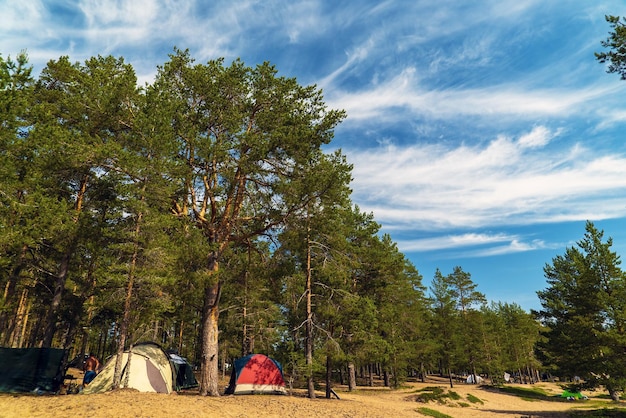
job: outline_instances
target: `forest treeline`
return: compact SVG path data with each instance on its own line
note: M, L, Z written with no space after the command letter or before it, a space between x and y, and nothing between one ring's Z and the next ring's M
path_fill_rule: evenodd
M196 365L212 362L219 367L239 356L259 350L280 360L291 378L314 385L314 378L344 367L353 385L357 375L370 377L374 367L397 384L411 371L437 370L442 373L475 370L501 375L505 370L530 370L538 366L531 351L540 329L530 315L514 304L487 304L468 273L459 268L446 275L438 272L428 296L420 275L370 215L362 211L350 201L351 167L340 152L323 152L344 112L327 109L316 86L302 87L293 79L280 77L269 63L250 68L238 60L227 66L220 60L197 65L185 51L176 51L160 69L153 84L138 88L133 68L121 58L97 57L75 64L65 57L49 62L36 80L24 55L2 61L2 191L0 344L13 347L53 346L71 349L73 354L93 351L103 358L142 340L152 340L189 358ZM210 379L203 386L210 393Z
M545 267L551 288L539 294L544 310L528 313L515 303L488 303L469 273L458 267L451 272L436 272L428 289L422 284L422 276L370 214L362 212L350 199L351 166L340 151L325 151L345 113L327 107L317 86L300 86L294 78L281 77L269 62L250 68L237 59L228 66L220 59L198 65L187 51L175 50L166 63L159 67L154 82L138 88L134 69L121 58L97 56L78 64L65 57L50 61L35 79L26 54L0 59L0 345L10 347L58 347L68 349L72 356L94 351L100 358L117 355L137 342L150 340L174 350L200 368L200 394L219 395L218 381L228 361L251 352L262 352L280 360L291 383L306 386L312 398L317 383L343 381L352 389L358 384L371 384L376 373L392 387L410 376L437 373L448 376L482 374L498 379L506 372L534 382L543 373L562 372L563 377L574 377L574 365L568 369L553 354L562 349L550 334L566 321L557 305L580 290L576 280L568 285L571 293L553 291L576 274L560 275L560 268L572 267L572 260ZM588 223L586 239L594 236L593 246L567 249L584 261L597 247L609 251L610 243L602 244L602 233ZM618 256L611 258L611 280L623 282ZM593 327L595 334L614 324L606 319ZM593 282L590 267L581 276ZM581 298L564 302L575 306Z

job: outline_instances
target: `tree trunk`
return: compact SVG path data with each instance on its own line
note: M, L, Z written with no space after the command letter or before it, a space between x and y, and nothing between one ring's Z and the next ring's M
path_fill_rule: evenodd
M152 341L159 341L159 336L158 338L159 332L159 320L155 320L154 322L153 320L153 330ZM160 341L161 344L163 344L163 341Z
M184 330L185 323L184 319L181 319L179 327L179 333L178 338L177 349L178 353L182 355L183 342ZM181 312L184 312L185 306L184 300L182 304Z
M22 348L24 347L24 343L26 336L26 332L28 324L30 311L31 310L32 302L28 301L26 305L26 309L22 316L20 327L21 327L21 332L20 332L18 341L17 346L18 348Z
M348 391L352 391L356 389L356 381L355 370L355 366L353 362L349 362L348 365Z
M132 341L131 341L128 352L127 361L125 365L125 369L127 370L126 375L125 373L123 384L122 382L121 387L128 388L129 386L129 382L131 371L131 366L133 347Z
M139 252L139 236L141 229L142 214L140 212L137 217L134 234L134 243L133 252L129 269L127 286L124 306L123 317L120 329L120 336L118 344L116 362L113 383L113 389L117 389L120 388L121 382L121 365L129 327L134 283L137 260ZM129 355L128 363L130 360L130 353Z
M219 302L221 291L221 282L216 278L219 267L216 254L211 254L209 262L209 268L216 283L208 283L205 288L202 322L202 334L201 371L199 393L204 396L220 396L218 384L219 380L218 343L218 334Z
M453 384L452 372L451 369L448 369L448 373L449 377L450 388L453 388L454 387Z
M307 381L308 397L312 399L316 397L315 392L313 374L313 343L312 320L312 284L311 261L311 246L309 234L309 227L307 224L307 251L306 286L306 315L307 315L305 328L306 332L306 337L305 350Z
M326 399L330 399L331 397L331 381L332 375L331 360L330 356L327 355L326 360L326 375L325 379L326 389Z
M12 270L5 287L2 300L5 308L0 313L0 336L2 336L1 342L3 346L8 346L10 345L9 341L16 325L15 321L9 321L9 312L14 305L14 300L17 285L21 272L24 266L24 262L28 248L26 245L23 245L20 254L18 262ZM17 309L19 312L19 307Z
M117 348L116 359L113 382L113 389L119 389L121 386L121 380L123 356L129 326L132 292L134 280L134 274L130 273L128 278L127 289L124 307L123 318L120 326L119 335L119 339Z
M477 376L475 365L473 361L472 362L472 372L474 381L473 382L474 384L478 384L479 383L478 378L478 374Z
M126 330L123 324L120 328L120 335L117 348L116 354L116 358L112 388L113 390L121 388L122 367L124 347L126 339Z
M51 347L56 330L57 322L57 317L64 293L66 279L69 269L70 260L74 250L75 245L71 244L69 249L64 255L59 265L55 279L53 292L53 296L45 321L45 330L42 345L43 348L47 348Z
M16 314L13 320L12 329L9 338L7 346L14 348L22 348L22 346L26 329L28 317L28 313L30 308L30 302L28 302L28 289L23 289L18 305Z
M55 279L53 295L49 310L46 316L45 329L44 336L42 342L42 347L47 348L51 347L56 329L56 323L59 310L62 300L64 294L66 278L69 271L70 260L75 250L79 236L74 235L59 265ZM81 181L81 186L76 198L75 205L75 215L73 219L74 224L78 223L80 212L81 214L83 202L87 188L87 183L90 176L84 175Z

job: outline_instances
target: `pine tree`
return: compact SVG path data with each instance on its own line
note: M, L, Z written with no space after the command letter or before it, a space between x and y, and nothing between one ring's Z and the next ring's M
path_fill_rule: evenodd
M106 189L108 164L117 137L127 129L123 123L127 118L129 106L128 98L134 94L136 79L132 68L120 60L108 56L88 59L84 64L70 63L66 56L48 63L37 81L33 94L33 104L28 115L31 127L28 132L30 149L35 157L30 164L34 174L30 180L40 213L37 220L39 250L35 254L40 271L49 272L37 278L52 290L50 297L43 296L41 332L38 337L44 347L51 346L58 328L62 323L71 328L73 321L64 320L63 307L65 298L75 297L66 293L66 286L74 273L74 269L91 239L91 226L97 224L98 208L105 203L96 200L106 196L94 191Z
M621 262L618 255L611 250L612 238L603 241L603 231L597 230L592 222L587 222L585 236L576 246L567 248L564 255L557 256L544 269L549 288L537 292L543 309L535 313L547 329L544 333L545 339L538 344L540 358L546 363L556 365L558 374L563 378L580 377L587 388L606 387L613 399L619 399L619 393L626 385L626 361L622 352L626 346L625 322L626 302L624 274L619 266Z
M440 375L448 374L450 387L453 387L453 382L452 371L458 364L458 340L457 335L459 327L459 312L456 308L456 302L452 289L439 269L437 269L431 282L429 289L430 291L431 309L433 313L431 327L432 338L436 343L437 351L439 359L439 371Z
M626 18L621 18L617 16L606 15L605 18L612 30L609 37L605 40L601 42L602 47L610 49L608 52L595 53L596 59L601 63L609 63L607 70L608 73L619 73L622 80L626 80Z
M460 312L460 328L457 338L461 338L456 347L462 351L458 359L464 361L462 365L468 367L471 373L474 377L474 383L478 382L476 370L476 364L480 361L483 354L481 339L483 333L482 326L482 319L479 313L475 310L474 305L482 306L486 303L486 299L484 295L476 290L477 284L472 281L470 273L464 271L460 266L456 266L450 274L443 279L449 287L451 297L456 301L457 308Z
M311 199L323 192L328 185L323 184L312 189L294 188L294 184L315 171L310 170L321 153L321 146L331 140L335 126L343 117L343 112L327 110L320 91L314 87L302 87L293 79L277 76L277 69L266 63L251 69L238 60L226 67L221 60L210 61L206 65L194 64L188 53L177 51L159 71L154 87L171 112L167 118L172 138L178 146L178 158L185 163L186 170L180 177L180 189L173 209L176 216L189 218L206 236L205 267L195 274L204 276L204 294L200 394L218 396L218 336L219 302L224 282L218 271L224 253L231 244L254 238L281 225L287 217L306 207ZM303 194L295 195L294 190Z

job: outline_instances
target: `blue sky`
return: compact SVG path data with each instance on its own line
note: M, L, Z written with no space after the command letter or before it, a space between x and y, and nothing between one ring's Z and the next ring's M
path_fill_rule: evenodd
M594 59L610 29L603 17L607 14L626 16L626 4L620 1L528 0L422 1L238 0L0 0L0 54L6 58L26 49L37 76L48 60L68 55L73 62L100 55L122 56L134 66L141 84L151 81L174 47L189 50L199 63L223 56L228 62L239 57L248 65L271 61L283 76L296 77L302 85L316 84L323 89L328 106L347 110L348 117L337 130L332 147L341 148L354 166L353 201L364 211L371 213L420 271L427 286L437 267L446 275L457 265L468 271L488 300L517 303L525 309L539 308L536 291L546 287L543 266L583 237L586 219L592 221L614 239L614 250L626 258L626 82L609 73Z

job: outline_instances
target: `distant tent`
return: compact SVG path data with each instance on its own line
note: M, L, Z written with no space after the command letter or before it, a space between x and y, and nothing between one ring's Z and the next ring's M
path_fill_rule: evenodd
M483 382L483 378L480 376L475 376L474 374L470 374L467 378L465 383L472 384L478 383L479 384Z
M11 393L26 392L54 393L58 391L64 379L63 362L66 350L50 348L0 348L0 392L7 392Z
M561 397L566 398L570 400L588 399L588 397L584 395L579 392L573 392L566 390L565 389L561 395Z
M186 359L174 353L168 353L169 358L172 366L175 378L174 380L175 384L175 388L177 391L180 390L193 388L198 386L198 383L196 379L191 366Z
M175 390L173 368L167 354L161 347L154 343L142 343L134 346L131 351L124 351L122 358L122 368L121 387L135 389L142 392L170 393ZM83 393L99 393L112 390L115 370L116 356L112 356L107 362L103 369L89 385L85 387ZM123 385L127 378L129 384Z
M226 390L226 394L286 394L285 385L282 370L280 363L262 354L252 354L235 360L229 385Z

